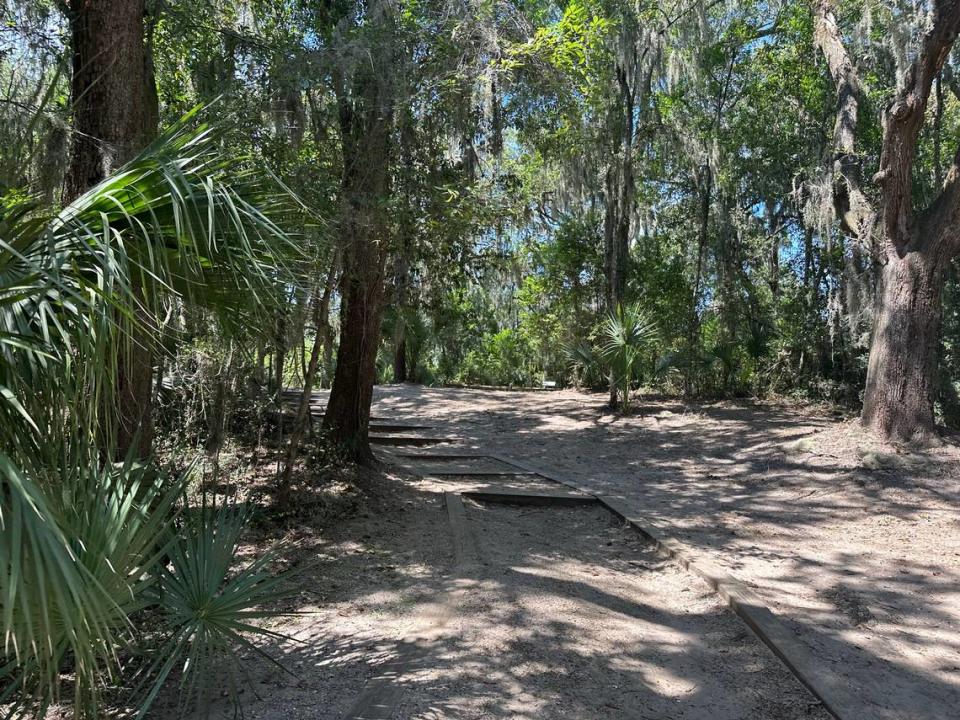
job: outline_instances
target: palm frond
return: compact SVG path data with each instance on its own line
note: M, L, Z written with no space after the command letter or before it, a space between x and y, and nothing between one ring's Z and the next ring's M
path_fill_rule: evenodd
M205 681L218 674L214 670L239 652L248 650L272 660L250 637L288 639L255 623L256 620L275 616L275 612L264 609L264 605L277 600L281 578L270 574L267 570L276 557L272 552L263 555L232 574L241 534L248 522L245 508L225 505L219 508L204 506L189 515L184 532L169 550L169 565L161 568L159 583L150 593L163 615L165 643L156 655L156 659L144 675L153 682L140 706L141 718L153 703L166 679L177 666L183 668L180 677L181 703L194 704L205 700Z
M601 327L601 353L610 368L612 385L617 388L621 396L621 403L624 411L629 410L629 396L631 387L648 344L658 336L657 327L638 303L625 306L621 305L608 316Z
M97 716L97 680L117 669L116 650L130 633L128 617L147 601L158 558L169 533L180 482L132 464L105 465L102 424L116 387L118 348L151 336L153 314L162 298L171 296L220 311L224 321L242 322L249 312L281 301L281 290L295 283L302 254L286 228L301 210L296 200L268 175L220 152L214 128L196 123L196 112L173 128L131 163L57 212L21 192L0 196L0 589L0 631L4 642L0 670L0 704L42 707L58 699L63 663L70 658L76 716ZM193 649L197 636L180 634L185 647Z

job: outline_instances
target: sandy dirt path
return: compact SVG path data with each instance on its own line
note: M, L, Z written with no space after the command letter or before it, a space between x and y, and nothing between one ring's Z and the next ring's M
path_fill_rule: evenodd
M600 507L519 507L465 502L468 565L458 560L442 493L477 487L475 478L422 479L392 472L368 481L364 503L353 517L319 529L308 520L288 532L285 560L298 570L288 608L302 614L274 621L271 628L302 641L269 648L290 673L248 655L238 658L253 688L243 696L243 717L264 720L331 720L350 717L359 704L376 720L589 720L629 718L639 720L830 720L825 710L699 579L657 555L651 545ZM508 488L517 478L487 476L483 484ZM232 707L221 703L214 717L232 717ZM379 705L362 703L371 692ZM161 706L155 717L169 717Z
M864 700L863 720L953 720L960 715L960 452L956 443L918 454L895 454L865 439L854 422L839 422L809 412L743 403L686 404L673 400L639 402L641 414L620 419L604 409L604 397L571 391L531 392L386 386L377 389L374 411L380 416L432 422L444 432L461 437L464 445L521 458L603 493L623 498L635 513L651 519L755 589L813 651Z
M467 577L470 584L457 609L457 629L437 658L439 667L428 667L408 677L410 689L394 717L421 720L503 718L567 718L581 720L612 718L709 720L830 718L797 681L704 584L674 564L662 561L651 547L601 508L514 507L467 502L467 516L482 564Z

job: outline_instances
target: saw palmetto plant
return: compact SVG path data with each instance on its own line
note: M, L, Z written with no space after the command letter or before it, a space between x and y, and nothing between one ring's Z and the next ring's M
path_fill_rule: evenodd
M53 702L70 702L77 717L96 717L103 686L121 687L125 650L137 642L136 613L158 601L157 583L173 588L178 577L208 578L202 587L211 598L224 591L231 554L218 545L218 563L201 563L198 554L174 550L221 535L215 525L227 522L224 535L236 535L236 521L219 514L203 515L204 522L174 522L183 509L183 481L132 459L113 463L110 424L122 347L152 342L152 320L162 299L221 309L223 318L242 321L244 313L270 303L293 278L289 269L297 260L296 247L282 227L297 203L269 177L246 170L242 162L220 156L212 130L190 116L116 173L61 209L50 208L24 194L9 192L0 199L0 661L0 714L36 712ZM263 565L232 587L231 603L219 602L220 623L199 628L183 623L169 625L177 646L163 660L175 662L237 641L250 626L252 605L265 601L268 578ZM137 700L143 710L156 693L148 693ZM172 576L166 565L170 557L177 558ZM164 596L182 602L181 595L170 591Z
M611 385L617 388L622 412L630 412L630 392L634 381L638 375L641 361L650 344L657 336L656 324L650 320L642 307L638 303L619 307L607 317L601 328L601 354L611 370Z

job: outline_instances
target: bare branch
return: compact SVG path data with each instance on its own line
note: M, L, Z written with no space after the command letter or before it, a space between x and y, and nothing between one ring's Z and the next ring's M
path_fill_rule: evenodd
M823 54L836 90L837 100L837 114L834 130L834 153L833 158L835 178L833 185L833 198L835 211L846 231L860 240L862 244L869 247L876 212L861 187L862 167L855 149L859 104L862 93L862 86L855 66L843 43L833 6L832 0L814 0L813 9L815 24L815 42Z
M912 170L915 160L918 137L922 125L934 78L941 70L960 31L960 0L934 0L931 20L922 40L920 50L913 62L901 78L896 96L884 114L884 134L879 171L874 179L883 187L883 224L886 237L892 242L898 255L902 255L913 240L912 228L914 221L912 195ZM935 204L941 205L939 197Z
M815 41L823 54L836 90L838 101L838 113L834 133L835 148L846 155L854 152L855 136L858 119L858 107L862 89L856 69L843 43L831 0L816 0L813 7L815 20Z

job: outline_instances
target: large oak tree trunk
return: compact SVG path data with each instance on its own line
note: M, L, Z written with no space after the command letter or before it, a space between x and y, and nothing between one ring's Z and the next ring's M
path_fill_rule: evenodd
M71 160L66 182L66 199L72 199L98 183L137 154L155 137L158 123L158 103L149 48L145 35L145 0L72 0L69 15L73 55L71 88L74 134ZM137 458L150 455L153 434L152 411L153 343L149 329L154 322L142 306L129 338L121 345L117 360L117 387L106 425L112 435L117 455L123 458L131 449ZM133 277L137 300L146 306L149 294L146 277Z
M890 259L882 270L861 422L886 437L902 441L924 440L934 434L934 403L938 392L937 373L938 351L942 313L942 293L945 279L944 264L924 253L912 251L903 257Z
M838 112L835 130L835 176L843 179L834 186L834 204L841 227L882 265L878 288L874 325L861 422L889 440L908 441L927 438L934 432L934 403L936 398L939 337L945 276L952 258L960 253L960 150L959 146L939 194L924 210L915 207L914 177L918 143L934 81L939 77L960 31L960 1L934 0L925 8L928 15L912 61L898 79L897 91L882 114L883 140L878 172L872 178L881 190L881 204L876 210L860 186L861 168L854 144L858 123L858 107L862 90L854 62L846 51L832 0L812 0L815 33L837 91Z

